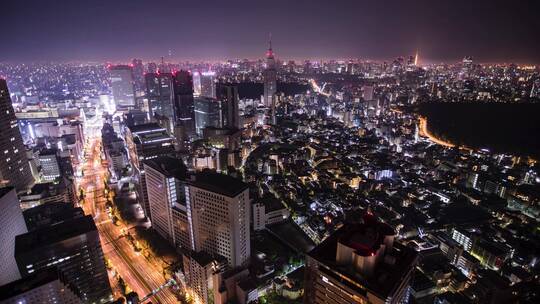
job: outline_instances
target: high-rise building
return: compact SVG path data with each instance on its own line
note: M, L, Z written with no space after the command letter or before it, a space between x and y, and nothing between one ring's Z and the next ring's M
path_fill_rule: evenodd
M4 188L0 188L0 209L2 210L0 213L0 237L0 286L16 280L21 277L15 259L15 236L26 233L27 229L17 195L13 187L6 187Z
M150 116L154 119L155 117L159 121L166 120L167 129L172 135L172 133L176 119L174 108L173 77L172 73L147 73L145 76L148 102L149 100Z
M221 128L225 128L240 129L240 121L238 101L238 90L237 86L221 84L217 86L217 91L218 99L221 104Z
M275 60L274 55L272 48L271 39L269 42L269 48L266 54L266 67L263 73L264 89L263 98L263 102L265 106L270 107L272 102L273 97L276 93L277 89L277 72Z
M42 150L39 154L38 161L39 159L39 164L41 168L41 177L42 181L48 182L53 181L61 176L61 173L57 154L55 149L49 149L47 150Z
M195 117L196 131L199 136L202 136L203 129L207 127L220 127L222 119L221 114L220 102L213 98L205 97L201 96L199 97L195 97L194 101L195 103Z
M204 171L197 174L194 181L190 181L189 185L186 189L187 214L190 230L192 251L205 251L209 254L226 258L229 266L233 267L245 266L250 260L250 203L248 186L240 180L222 174Z
M15 257L19 270L24 278L43 270L53 268L57 268L68 283L73 285L79 292L83 303L105 303L113 300L98 232L91 215L81 217L73 218L57 224L45 227L17 236L15 240Z
M144 161L162 156L174 155L174 139L167 133L166 129L155 123L138 125L127 128L125 138L130 161L135 174L139 179L137 187L138 196L146 215L151 218L150 207L148 203L148 196L146 186L144 166Z
M133 74L133 68L128 65L117 65L113 66L109 66L110 79L112 92L115 104L118 110L127 110L135 107L135 94Z
M195 134L195 121L193 81L190 72L181 70L174 74L173 81L174 94L175 102L174 107L176 119L176 125L182 127L186 136L192 138Z
M160 235L176 247L187 249L191 249L187 215L186 198L185 194L186 178L187 169L182 160L170 157L160 157L145 161L145 174L149 205L152 216L152 228L157 231Z
M147 66L147 72L150 73L157 73L158 71L158 67L156 63L154 62L149 62Z
M21 135L11 101L6 81L0 78L0 128L2 131L2 136L0 136L0 149L2 157L0 164L0 185L9 185L14 187L19 191L23 191L29 188L34 182L30 169Z
M199 74L200 80L200 96L208 97L212 98L216 98L216 88L215 77L216 73L212 71L205 71L207 72L202 72Z
M307 254L304 286L305 290L304 303L308 304L329 303L408 303L410 281L415 269L418 254L412 249L394 241L395 231L389 225L379 222L368 212L363 219L363 223L351 224L346 224L335 232Z
M77 304L82 303L79 293L62 275L58 270L52 268L38 272L26 277L0 287L0 304L14 304L31 303L54 304L58 303L69 304Z
M141 59L133 59L131 64L133 71L134 81L137 89L143 89L144 87L144 67L143 63Z

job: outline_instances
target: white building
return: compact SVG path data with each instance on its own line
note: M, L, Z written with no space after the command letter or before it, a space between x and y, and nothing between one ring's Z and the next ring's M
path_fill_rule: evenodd
M184 192L185 188L186 168L182 160L169 157L159 157L155 159L145 161L146 186L148 193L148 199L151 215L152 227L163 237L176 247L191 249L190 239L187 219L185 197Z
M226 175L205 171L197 174L195 179L186 188L186 203L192 247L195 252L205 251L212 255L218 255L226 258L230 267L244 266L249 262L250 254L250 202L248 185L239 180Z

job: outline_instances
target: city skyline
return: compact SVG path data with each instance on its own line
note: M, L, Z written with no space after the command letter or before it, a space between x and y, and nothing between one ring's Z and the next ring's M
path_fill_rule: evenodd
M130 58L159 59L162 55L172 61L187 60L197 61L206 60L216 61L237 58L259 58L264 54L268 33L273 33L273 42L279 59L311 60L361 58L375 60L389 60L419 51L422 63L452 62L471 55L478 62L492 63L497 62L540 63L540 56L536 51L539 22L534 15L536 3L527 0L519 5L501 1L455 1L448 3L385 1L377 4L365 1L342 1L337 4L320 1L287 3L281 0L261 3L254 7L244 0L230 2L226 6L209 3L183 3L163 0L149 2L107 1L92 1L85 4L60 1L45 4L38 1L6 4L7 18L4 25L8 30L10 42L3 47L2 61L11 62L54 61L124 61Z
M362 1L210 1L136 0L44 1L26 0L2 4L4 44L0 48L0 166L0 304L123 304L150 303L177 304L259 304L394 303L413 304L540 303L540 120L539 7L532 1Z

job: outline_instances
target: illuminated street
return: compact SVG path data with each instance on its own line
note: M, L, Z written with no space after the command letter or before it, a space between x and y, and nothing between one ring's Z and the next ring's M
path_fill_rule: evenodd
M540 303L540 53L537 43L540 32L540 1L320 1L196 1L27 1L1 3L3 39L0 67L0 304L176 304L263 304L392 303L415 304Z
M141 298L143 297L166 282L162 274L162 270L160 266L147 260L144 256L135 252L128 240L122 236L121 227L113 224L106 211L105 203L107 198L104 195L104 183L107 172L106 167L102 166L100 159L100 137L93 136L89 140L87 157L83 167L84 176L80 182L80 187L85 190L85 201L82 207L87 214L92 214L98 228L103 248L106 258L110 260L113 267L125 281L128 287L139 294ZM164 289L149 300L158 300L160 303L177 303L176 296L168 289ZM117 278L109 277L112 285Z

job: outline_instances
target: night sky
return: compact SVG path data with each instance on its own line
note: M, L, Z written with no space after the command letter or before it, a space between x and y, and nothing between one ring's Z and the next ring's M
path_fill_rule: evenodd
M468 54L481 62L540 63L540 1L532 0L458 0L398 0L394 1L330 0L249 0L194 1L184 0L5 0L0 4L2 37L0 48L0 61L14 62L92 60L126 60L133 57L154 60L172 51L172 60L218 60L228 58L259 58L264 55L268 33L272 32L274 49L278 57L284 59L335 59L357 58L383 60L413 54L418 48L422 62L456 61Z

